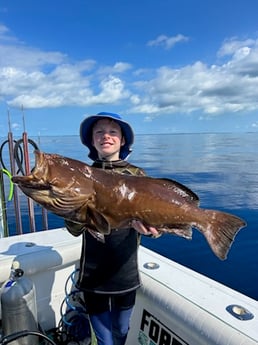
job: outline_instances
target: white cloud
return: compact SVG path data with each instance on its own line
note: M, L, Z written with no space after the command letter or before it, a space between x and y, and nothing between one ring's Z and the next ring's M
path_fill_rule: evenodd
M137 107L132 107L132 111L145 112L147 108L149 112L164 113L188 113L198 111L205 114L216 115L226 113L248 112L258 109L258 100L257 96L258 82L258 48L257 41L251 39L243 41L231 41L230 47L225 48L225 44L220 50L232 54L222 65L216 64L209 66L200 61L194 63L183 67L179 69L175 69L166 66L158 68L154 77L148 80L140 80L136 84L138 93L142 92L144 96L141 104L137 104Z
M239 52L243 48L252 47L256 44L256 40L252 39L243 40L239 40L236 38L232 38L224 41L217 54L220 58L221 57L228 55L234 55L234 54Z
M125 72L131 69L131 65L124 62L117 62L112 66L96 67L96 61L92 60L79 61L71 63L66 55L59 52L46 52L26 46L14 38L10 38L8 29L4 26L0 26L0 99L12 107L20 107L21 103L25 108L31 108L54 107L74 105L81 106L99 104L115 103L130 96L130 92L125 89L125 83L116 75Z
M21 127L20 124L16 123L13 123L11 124L12 130L17 131L15 130L20 130Z
M4 25L0 24L0 38L2 39L6 37L9 31L7 27Z
M111 66L104 66L100 68L99 67L98 73L101 74L107 74L118 73L118 74L126 72L132 68L132 65L128 63L122 62L118 62Z
M165 35L161 35L159 36L155 39L148 42L147 41L147 46L161 46L168 50L174 47L177 43L182 42L188 41L189 39L189 38L181 34L179 34L176 36L169 37Z
M94 95L95 103L96 104L106 104L115 103L130 96L130 94L125 88L124 84L121 79L112 75L109 75L108 77L103 80L100 84L101 92L95 96Z
M156 69L151 69L147 66L138 66L134 68L130 62L117 61L112 65L104 66L92 59L77 61L72 61L64 54L56 51L48 52L27 46L11 36L6 26L0 26L0 100L14 107L36 108L70 106L87 106L105 104L113 105L122 103L126 112L143 113L148 115L148 120L160 114L171 113L189 113L198 111L200 117L205 115L210 116L227 113L241 113L258 110L258 100L257 96L258 82L258 41L254 39L239 40L235 38L224 42L218 50L218 57L224 62L208 65L200 61L178 68L163 66ZM162 35L155 40L149 42L150 46L161 45L169 49L179 42L188 40L186 36L180 35L173 37Z
M10 45L10 43L6 45L0 42L0 68L14 66L18 68L23 68L27 70L31 70L42 67L53 66L59 64L64 63L66 59L66 55L58 52L44 52L33 48L15 44L16 45Z

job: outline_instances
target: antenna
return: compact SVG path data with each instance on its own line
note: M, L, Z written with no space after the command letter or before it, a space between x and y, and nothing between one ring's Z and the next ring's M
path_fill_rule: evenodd
M11 126L10 113L9 109L7 110L8 122L9 132L11 132Z
M25 120L24 109L23 105L21 105L22 118L23 124L23 132L26 132L25 124Z

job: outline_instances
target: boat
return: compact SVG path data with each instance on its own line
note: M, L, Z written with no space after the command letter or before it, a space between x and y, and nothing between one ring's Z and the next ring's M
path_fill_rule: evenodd
M131 345L142 344L157 345L206 345L210 344L225 345L251 345L258 344L258 329L257 325L258 311L258 302L236 291L160 255L140 245L139 252L139 267L142 281L142 285L137 294L136 303L131 322L131 326L126 344ZM74 237L64 228L49 230L7 237L0 239L0 283L2 287L9 278L11 268L15 261L33 283L35 288L37 312L37 321L40 329L46 334L53 329L57 329L62 317L61 307L67 295L65 288L68 279L78 268L81 244L81 237ZM81 338L81 344L90 344L89 335L86 340ZM72 281L69 287L72 291Z
M0 275L1 297L0 326L0 345L8 344L19 345L38 345L41 337L45 344L75 344L94 345L96 342L90 328L87 311L81 298L80 292L75 287L76 275L78 271L81 247L81 237L74 237L64 228L50 229L49 230L33 231L25 233L19 233L13 236L0 236ZM258 344L258 302L251 298L220 283L181 265L141 245L139 249L139 269L141 277L142 285L137 292L136 304L132 315L131 324L126 345L251 345ZM11 309L3 297L15 281L19 282L20 276L32 283L30 291L32 298L22 298L22 307L18 310L18 302ZM30 317L26 314L33 309L33 329L30 329L31 321L27 322ZM18 273L16 280L9 276L14 272ZM6 321L10 326L10 333L6 331Z

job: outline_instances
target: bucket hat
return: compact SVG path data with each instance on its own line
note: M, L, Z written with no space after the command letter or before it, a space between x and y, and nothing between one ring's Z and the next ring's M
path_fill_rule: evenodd
M80 126L80 135L81 141L84 145L88 147L89 151L89 157L93 160L98 159L98 154L96 148L92 144L92 129L95 122L103 118L108 118L113 120L118 123L121 128L122 134L126 143L121 147L119 157L124 160L128 157L131 152L132 152L131 147L134 141L134 135L133 131L131 127L127 122L123 121L121 116L118 114L107 112L100 112L100 113L88 117L83 120Z

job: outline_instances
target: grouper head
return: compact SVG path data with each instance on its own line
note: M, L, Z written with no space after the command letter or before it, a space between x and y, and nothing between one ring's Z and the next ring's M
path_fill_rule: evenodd
M23 193L37 202L47 209L63 217L76 219L76 213L80 213L80 221L83 211L86 215L87 202L93 193L93 186L91 178L91 168L87 165L79 161L69 159L59 155L43 153L39 151L35 151L35 166L30 175L24 176L13 176L12 181L19 186Z

